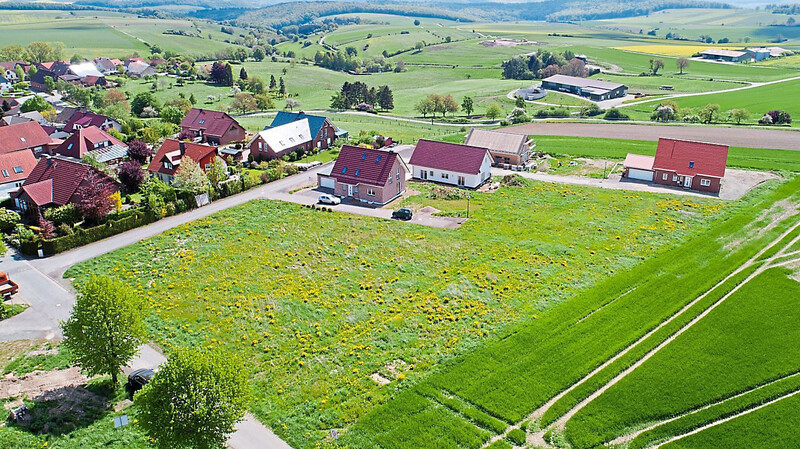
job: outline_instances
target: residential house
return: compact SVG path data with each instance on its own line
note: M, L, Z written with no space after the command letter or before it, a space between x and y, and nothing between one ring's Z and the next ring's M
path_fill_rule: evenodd
M541 88L544 89L569 93L588 98L593 101L602 101L610 99L624 97L627 93L628 87L624 84L595 80L597 79L576 77L558 74L551 76L542 80Z
M0 107L3 111L4 115L16 115L20 113L20 109L22 102L19 98L13 97L0 97Z
M270 126L272 128L280 126L297 121L308 120L308 124L312 139L313 146L320 150L326 149L333 145L336 139L347 137L347 132L338 128L327 118L322 116L307 114L304 111L296 112L279 111Z
M4 61L0 63L0 77L4 78L12 84L23 80L19 80L16 72L16 66L21 61Z
M175 139L166 139L150 162L148 169L152 174L162 181L171 184L174 178L175 173L179 167L183 157L187 156L197 163L204 171L208 170L217 154L216 147L197 143L180 141Z
M12 90L13 86L13 85L12 81L4 76L0 76L0 93L5 93Z
M96 58L93 61L93 62L97 70L104 75L113 74L117 74L118 70L118 65L112 60L108 58L104 57Z
M623 177L704 192L719 193L727 164L728 146L716 144L661 138L658 143L655 157L632 154L628 154L623 165Z
M121 132L122 126L116 119L83 109L73 111L69 116L64 127L64 131L71 133L81 128L96 127L103 130L114 129Z
M224 112L193 108L186 115L180 124L182 132L190 132L195 138L199 138L200 142L206 142L213 145L225 145L231 142L240 142L245 140L246 133L243 127L234 119Z
M5 126L33 121L34 121L43 126L49 123L44 118L40 112L35 110L27 112L23 113L20 113L16 115L7 115L3 116L0 120L0 127Z
M270 160L282 157L294 151L299 150L307 151L313 148L313 140L311 136L308 119L299 120L263 130L256 134L247 146L254 160Z
M387 204L404 193L406 189L406 176L408 172L408 167L399 155L392 150L380 149L369 149L345 145L341 150L334 164L329 173L322 172L318 174L318 183L320 188L329 189L338 196L373 204Z
M143 61L139 60L129 60L125 67L125 74L131 77L142 77L155 75L157 73L155 69L147 63Z
M418 142L409 162L413 169L412 175L415 179L432 181L464 188L476 188L491 179L491 172L492 158L487 148L426 140L422 139Z
M97 161L106 164L115 164L120 162L128 155L128 146L98 127L92 126L83 128L79 128L69 137L51 152L64 156L71 157L79 160L88 154L94 156Z
M46 152L53 142L40 124L34 121L0 127L0 154L4 154L24 150L30 150L31 154L38 156L41 152Z
M10 197L11 193L19 189L25 180L37 164L37 158L29 151L17 151L9 153L0 154L0 200L4 200Z
M30 85L33 90L40 91L47 91L47 83L46 79L49 78L53 80L53 84L60 77L53 72L47 69L41 68L31 77L30 81Z
M531 153L536 144L527 135L510 133L506 132L472 128L466 138L466 145L484 148L488 149L492 158L493 165L504 167L511 167L519 169L524 169L528 164Z
M80 188L91 184L107 183L111 185L114 192L119 191L119 186L112 178L100 171L90 166L71 159L54 156L47 156L40 159L19 189L11 195L17 207L27 214L35 215L45 208L62 206L66 204L77 204L82 200Z

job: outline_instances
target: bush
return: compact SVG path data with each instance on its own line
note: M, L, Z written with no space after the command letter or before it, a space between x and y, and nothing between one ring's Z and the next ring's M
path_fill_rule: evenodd
M166 215L169 216L174 215L176 212L176 208L177 210L176 204L172 202L165 204Z
M61 223L61 224L57 226L56 231L59 236L64 236L73 235L74 233L74 229L69 225L65 223Z
M539 118L558 117L570 117L570 112L566 108L560 107L550 107L550 108L538 110L535 114L535 117Z
M514 187L521 187L525 186L525 180L521 175L517 174L509 174L504 176L501 180L501 184L505 186Z
M79 228L72 234L42 241L41 246L45 255L50 255L55 254L90 243L148 224L156 220L156 215L139 210L124 218L117 220L109 220L104 224L90 228L84 229ZM39 242L31 242L20 246L23 253L28 254L24 251L33 251L29 254L35 254Z
M608 110L605 115L604 118L608 120L626 120L630 118L628 115L616 108L612 108Z
M15 229L20 221L20 216L15 212L4 208L0 210L0 230L4 233L9 233Z
M507 438L513 443L518 446L522 446L526 443L527 435L525 431L521 429L513 429L507 434Z
M595 116L600 115L604 112L602 110L597 104L593 103L588 106L582 108L581 111L581 115L583 116L587 116L591 117Z

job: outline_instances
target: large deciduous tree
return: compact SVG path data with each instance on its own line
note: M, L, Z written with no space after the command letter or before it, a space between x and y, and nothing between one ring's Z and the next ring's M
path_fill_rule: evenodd
M466 96L465 96L462 101L461 108L466 114L468 117L471 116L474 109L474 101L472 97Z
M137 348L145 341L146 333L143 319L146 303L123 282L103 276L92 278L79 289L81 293L78 297L69 319L61 324L64 336L64 344L70 351L77 365L90 375L106 374L111 375L113 383L116 384L120 367L128 363L137 353Z
M204 351L196 349L182 349L174 352L149 383L136 395L134 400L139 409L138 422L157 447L163 449L181 448L202 449L222 448L237 422L242 419L251 399L251 392L246 367L236 355L219 351Z
M676 60L676 65L680 72L680 74L684 74L684 69L688 67L690 63L689 59L685 57L681 57Z
M96 170L90 170L86 177L86 181L77 189L76 194L79 199L76 205L82 216L88 220L94 222L99 222L112 210L114 205L111 199L111 195L115 192L113 181L109 178L101 174Z
M136 192L144 181L145 177L145 173L140 163L134 159L130 161L127 161L120 165L118 176L119 180L126 188L130 192Z

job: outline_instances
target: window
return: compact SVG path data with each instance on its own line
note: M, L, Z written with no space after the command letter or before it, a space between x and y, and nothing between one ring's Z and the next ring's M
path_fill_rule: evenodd
M211 168L211 164L205 164L205 170L207 171Z
M445 179L449 179L449 174L447 173L442 173L442 178Z
M706 187L711 185L711 181L708 179L701 179L700 181L700 185L702 186L706 186Z
M465 185L465 180L464 176L458 176L458 185L461 186Z
M342 172L342 174L345 174L347 170L347 167L343 167Z
M4 169L2 171L3 176L5 177L9 177L8 171Z
M357 169L355 172L355 176L359 176L360 172L360 169Z
M295 141L293 137L289 137L289 139L290 143L294 143Z
M434 176L434 172L432 170L430 171L429 172L429 176Z
M375 196L375 190L372 188L368 188L366 193L368 197L369 196Z
M172 169L173 167L172 163L165 161L164 160L163 166L164 164L164 168L168 169Z
M694 166L694 161L690 161L689 164L689 168L693 168Z
M25 137L20 137L20 139L24 144L26 141Z
M23 169L22 166L15 166L13 169L15 173L19 174L23 173Z
M201 125L205 123L205 119L201 119L199 122L200 126Z
M668 181L668 174L666 173L665 172L662 176L662 180L666 181L667 179Z
M393 180L392 176L390 175L388 179L388 183L391 184L392 184Z
M70 143L67 148L67 150L71 150L73 146L73 143Z
M368 155L366 154L368 153L363 153L362 158L362 160L366 160Z
M678 177L677 175L673 175L672 180L673 182L677 182L678 181Z
M400 178L400 170L399 166L396 170L396 179L399 180Z
M379 163L381 160L382 159L382 155L378 155L376 159L376 163L377 162Z

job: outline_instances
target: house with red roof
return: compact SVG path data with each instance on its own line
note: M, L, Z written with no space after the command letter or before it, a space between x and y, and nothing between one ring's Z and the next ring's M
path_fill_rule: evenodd
M487 148L421 139L417 144L410 160L412 170L413 179L432 181L439 183L474 189L491 179L492 158Z
M94 126L90 126L85 128L79 128L69 137L51 152L64 156L74 158L79 160L88 154L93 155L98 162L109 164L115 164L120 162L128 155L128 146L106 132L106 131Z
M36 155L47 151L52 142L52 140L39 123L35 121L29 121L0 127L0 154L4 154L24 150L30 150L31 154Z
M81 200L81 187L91 184L108 183L112 186L113 193L119 191L119 185L111 178L102 172L86 164L73 160L56 156L47 156L40 159L20 188L11 195L17 207L27 214L36 214L45 208L61 206L67 204L78 204Z
M623 165L623 178L639 180L698 191L718 194L721 187L721 182L725 175L729 147L725 145L661 138L658 143L655 157L632 154L628 154Z
M37 164L37 158L29 151L17 151L0 155L0 200L4 200L10 196L12 192L18 190Z
M209 145L190 142L181 141L174 139L166 139L150 162L148 169L152 174L162 181L171 184L174 178L175 173L180 166L181 160L184 156L189 157L199 165L203 171L208 170L217 154L217 148Z
M318 184L320 188L329 190L338 196L372 204L387 204L403 194L406 189L406 176L409 170L407 166L400 156L392 150L380 149L371 149L344 145L329 173L322 172L318 174Z
M64 131L72 133L73 132L80 128L84 128L93 126L105 130L112 128L118 131L121 131L121 124L113 118L103 115L94 113L84 109L74 110L68 118L64 127Z
M186 115L180 124L182 132L190 132L195 138L199 138L201 142L206 142L213 145L225 145L231 142L240 142L244 141L246 134L244 128L234 119L224 112L193 108Z

